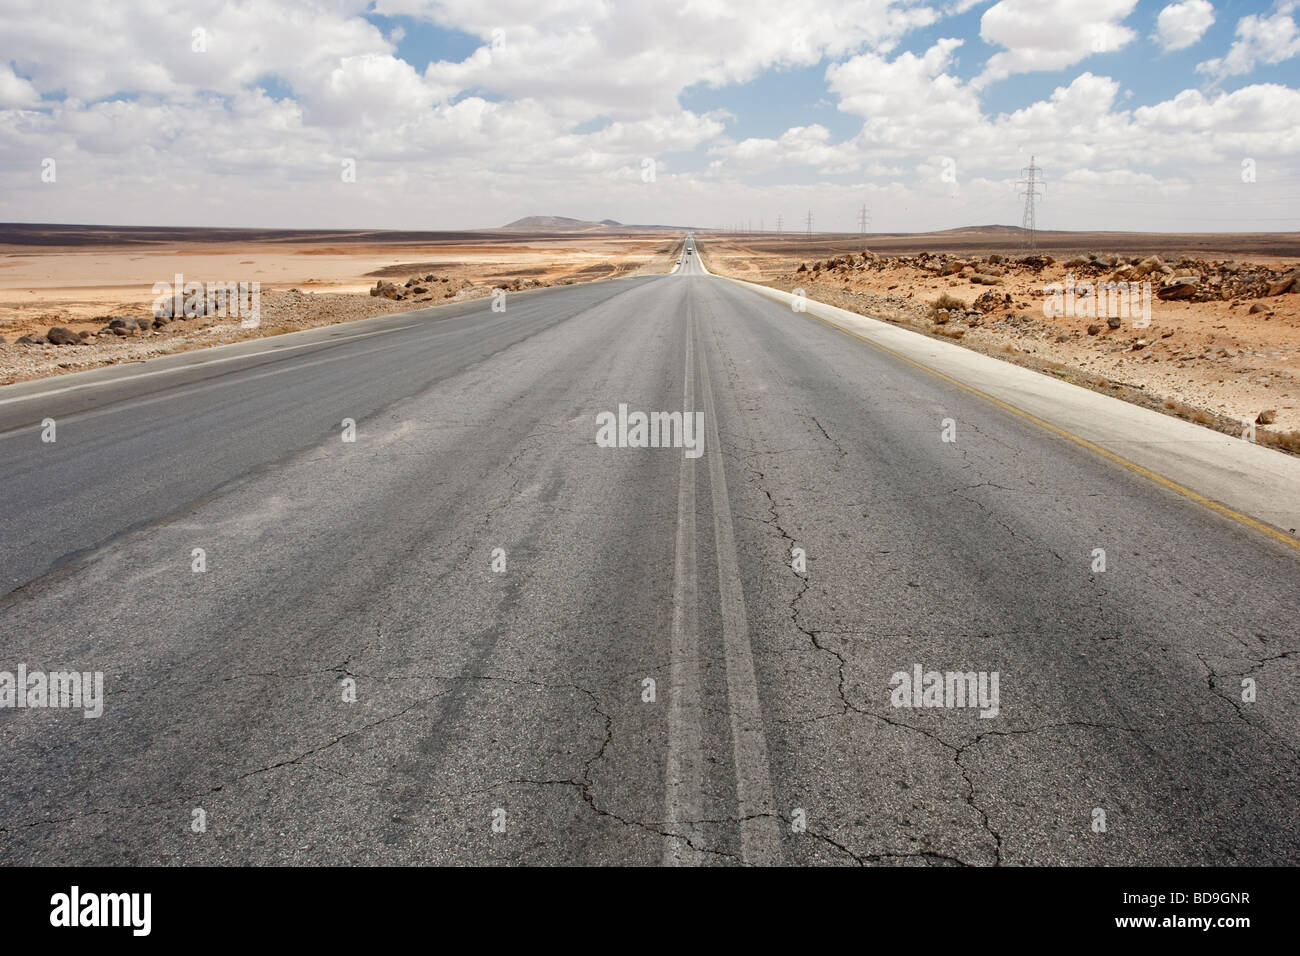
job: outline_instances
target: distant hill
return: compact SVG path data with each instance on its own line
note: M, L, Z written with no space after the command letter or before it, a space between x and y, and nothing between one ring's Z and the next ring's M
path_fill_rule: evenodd
M557 216L529 216L517 220L500 227L507 230L556 232L561 231L589 231L612 227L619 227L623 224L613 220L589 221Z
M581 220L567 217L553 216L528 216L499 227L503 231L556 233L573 232L591 232L604 233L646 230L663 231L690 231L697 227L650 224L626 224L610 219L598 221Z

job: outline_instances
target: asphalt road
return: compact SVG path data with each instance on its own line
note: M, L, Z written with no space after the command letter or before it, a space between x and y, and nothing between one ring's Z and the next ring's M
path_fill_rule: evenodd
M1300 863L1296 609L1300 604L1297 552L922 370L699 269L691 256L677 274L511 295L503 314L480 302L353 324L275 343L48 384L53 395L0 389L0 670L103 672L103 716L64 709L0 709L0 863L1249 864ZM629 411L703 411L703 450L598 446L597 415ZM998 708L898 706L891 676L916 668L998 676ZM41 441L43 419L56 419L57 441Z

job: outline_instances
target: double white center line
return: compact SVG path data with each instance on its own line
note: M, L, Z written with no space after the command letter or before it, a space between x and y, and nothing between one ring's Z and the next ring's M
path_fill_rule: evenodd
M780 824L774 802L763 721L758 693L713 396L707 359L701 355L699 371L706 425L705 438L709 471L735 777L742 861L752 865L775 865L784 861ZM664 862L670 865L699 864L703 839L700 825L703 796L703 751L699 668L698 595L695 529L696 521L695 460L684 457L680 468L671 650L666 809L673 836L666 842ZM684 415L694 414L696 324L693 303L687 298ZM722 820L728 814L718 812L707 819Z

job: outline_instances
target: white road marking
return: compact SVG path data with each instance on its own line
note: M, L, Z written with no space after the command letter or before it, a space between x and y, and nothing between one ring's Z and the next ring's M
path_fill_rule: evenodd
M277 355L301 349L341 343L382 334L387 334L415 327L415 324L363 333L351 336L254 351L234 356L226 356L193 363L181 364L168 368L143 371L136 374L109 378L94 382L72 385L0 400L0 406L20 402L37 400L56 395L108 385L131 382L139 379L192 370L218 364L251 359L271 355Z
M277 366L242 377L236 383L223 380L198 382L162 393L150 393L107 406L62 416L60 421L64 423L83 422L108 414L116 414L126 410L136 410L154 404L173 401L179 397L218 387L242 387L248 383L259 379L340 361L347 361L384 351L409 347L401 343L349 353L298 363L288 366ZM32 426L19 426L0 433L0 439L29 434Z
M701 353L699 365L705 415L706 453L709 463L729 706L733 744L742 860L753 865L780 865L786 861L773 793L764 725L758 692L735 542L707 356Z
M699 649L696 529L696 460L683 455L680 462L675 571L674 575L668 719L668 743L665 808L669 827L675 835L667 839L663 861L667 866L700 864L701 828L695 821L702 819L703 766L701 692L698 663ZM694 315L688 301L683 410L683 418L694 413Z

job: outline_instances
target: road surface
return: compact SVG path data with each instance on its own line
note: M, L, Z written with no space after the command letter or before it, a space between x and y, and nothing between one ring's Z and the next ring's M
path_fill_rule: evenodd
M510 295L503 314L486 300L354 324L236 349L0 392L1 670L103 672L103 716L53 707L0 709L0 863L1109 864L1300 864L1296 608L1300 605L1298 552L945 381L726 280L703 274L692 255L677 273ZM703 412L703 450L599 446L597 420L628 412ZM899 680L917 669L998 678L997 706L899 706ZM41 441L45 418L55 419L56 441Z

